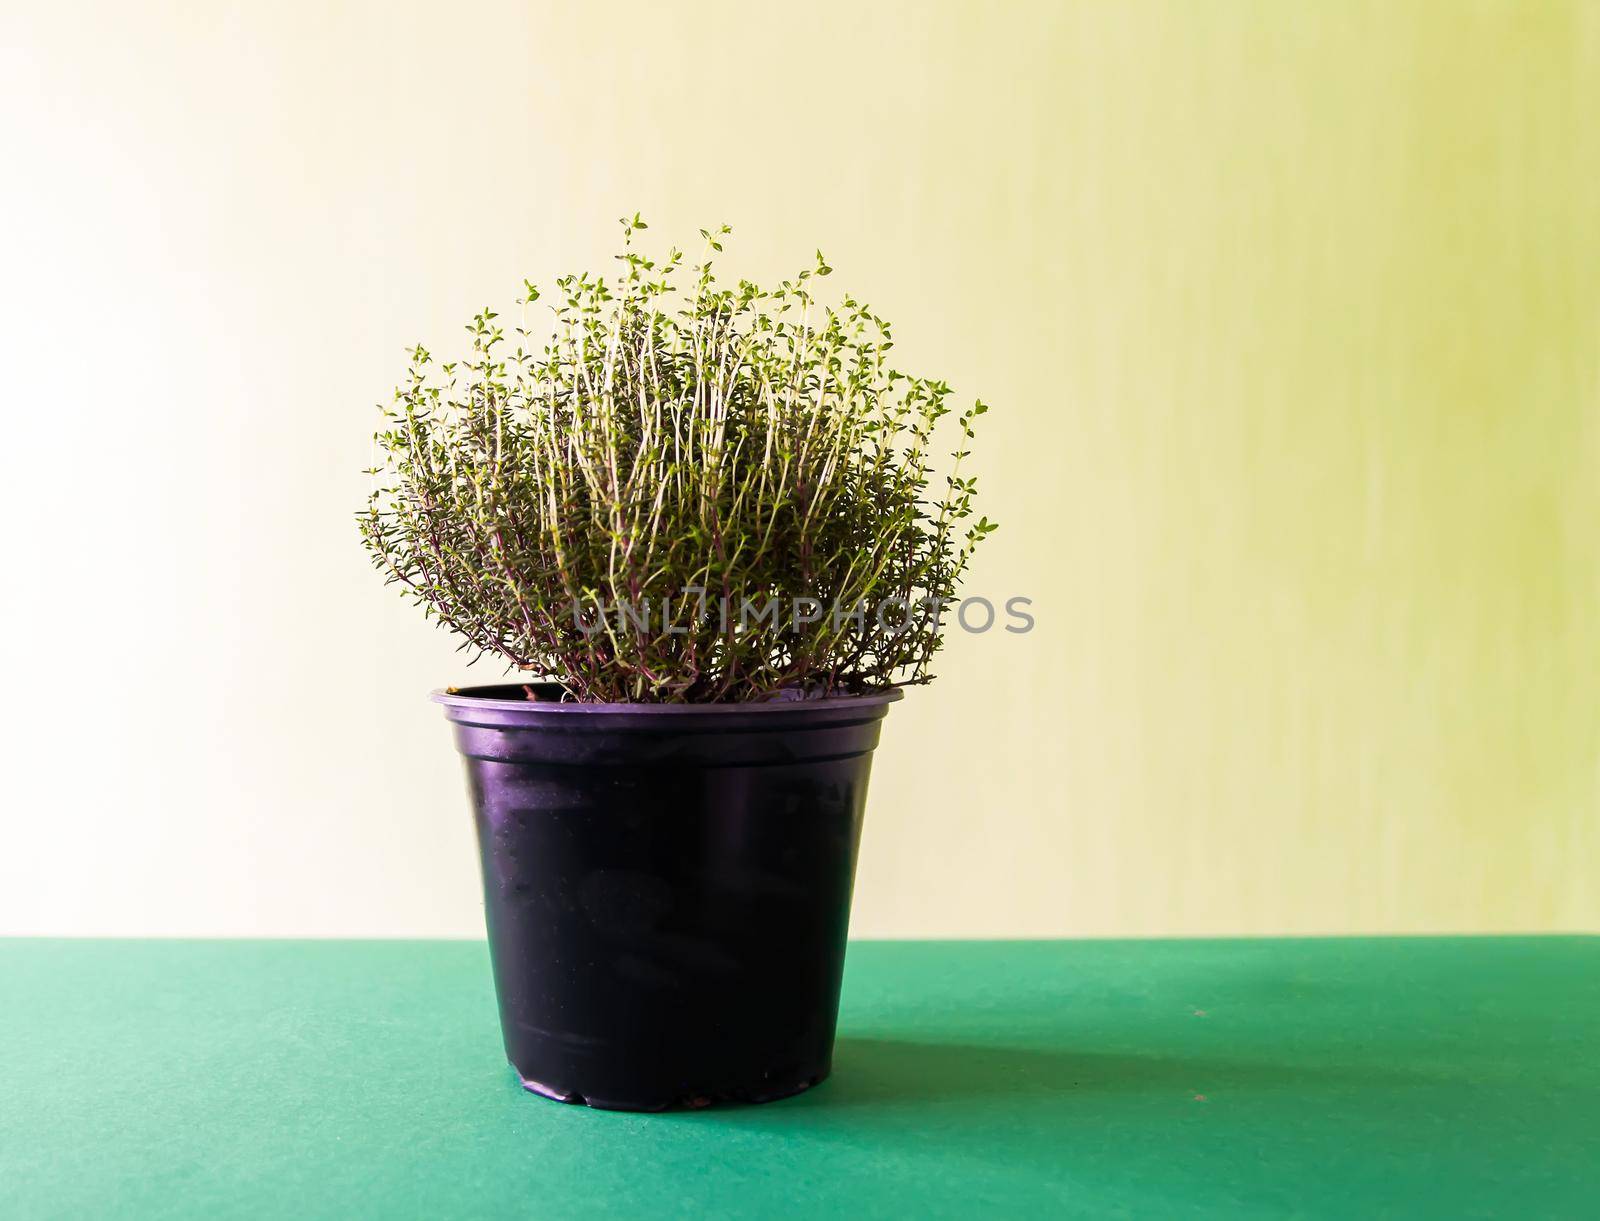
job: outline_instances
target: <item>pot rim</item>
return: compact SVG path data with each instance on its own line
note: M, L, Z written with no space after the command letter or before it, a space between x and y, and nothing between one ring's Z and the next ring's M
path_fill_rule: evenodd
M793 714L826 710L864 709L888 705L904 698L904 687L897 686L866 694L740 703L699 703L677 704L630 702L595 703L542 701L472 694L479 691L517 688L517 683L496 683L457 688L441 688L430 691L429 700L453 709L467 709L538 716L577 717L604 715L639 717L701 717Z

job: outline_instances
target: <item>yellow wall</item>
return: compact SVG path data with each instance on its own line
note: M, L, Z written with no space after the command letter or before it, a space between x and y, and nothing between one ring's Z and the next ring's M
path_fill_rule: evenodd
M447 642L369 573L352 531L372 412L418 337L440 351L481 303L509 303L521 276L606 264L621 213L642 210L663 242L725 219L737 228L729 268L767 277L826 249L837 276L896 321L903 361L994 403L978 454L988 513L1004 523L977 565L972 592L1035 599L1034 634L953 639L943 680L894 711L878 761L854 927L864 936L1596 929L1600 906L1600 5L1571 2L752 3L28 5L0 25L7 408L6 739L21 760L0 800L0 931L474 934L479 918L469 824L446 729L421 692L465 677Z

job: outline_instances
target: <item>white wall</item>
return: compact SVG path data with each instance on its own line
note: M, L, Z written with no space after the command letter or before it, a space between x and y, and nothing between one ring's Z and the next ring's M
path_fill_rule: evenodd
M826 250L839 276L896 320L905 361L995 403L979 452L988 512L1004 524L974 573L974 591L1037 599L1036 634L953 640L943 681L893 712L876 772L855 929L871 935L1047 935L1595 927L1600 768L1596 206L1597 20L1593 6L1179 4L433 5L407 3L119 4L16 4L0 21L5 453L0 933L476 935L481 919L469 819L447 731L426 690L466 678L449 641L376 580L355 540L373 413L418 338L441 351L482 303L509 303L522 277L608 264L618 215L641 208L663 242L729 220L734 269L769 277Z

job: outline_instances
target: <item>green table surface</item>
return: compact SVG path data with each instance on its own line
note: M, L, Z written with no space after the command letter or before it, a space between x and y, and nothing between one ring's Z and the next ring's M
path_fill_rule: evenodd
M522 1092L501 1054L484 945L470 942L0 941L0 1216L746 1217L1233 1216L1600 1217L1600 937L852 944L833 1077L814 1091L771 1105L652 1115L609 1113L553 1103Z

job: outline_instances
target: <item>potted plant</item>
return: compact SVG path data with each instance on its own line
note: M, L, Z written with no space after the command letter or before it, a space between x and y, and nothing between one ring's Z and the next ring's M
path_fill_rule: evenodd
M872 752L888 705L905 685L928 682L947 604L989 522L970 518L975 481L959 471L981 402L955 417L957 445L935 453L951 389L889 367L890 326L850 295L828 306L815 295L824 259L774 289L718 284L711 263L729 229L705 232L706 256L688 266L679 250L653 260L636 250L632 217L615 275L563 277L541 326L540 290L527 281L512 337L487 308L470 323L471 355L441 365L419 344L376 438L375 488L359 522L373 563L472 651L506 664L513 681L437 692L465 762L480 843L490 949L507 1056L527 1089L558 1100L626 1110L786 1097L829 1073L857 848Z

